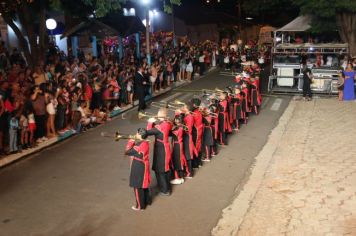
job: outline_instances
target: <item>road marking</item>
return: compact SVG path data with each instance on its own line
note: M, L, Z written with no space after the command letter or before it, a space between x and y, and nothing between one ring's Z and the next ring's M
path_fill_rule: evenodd
M279 110L282 103L282 99L278 98L277 98L271 107L271 110L274 111L278 111Z
M177 92L179 93L176 93L162 100L162 102L166 102L171 100L181 95L183 93Z
M267 106L270 99L271 98L267 97L263 99L261 107L263 109Z

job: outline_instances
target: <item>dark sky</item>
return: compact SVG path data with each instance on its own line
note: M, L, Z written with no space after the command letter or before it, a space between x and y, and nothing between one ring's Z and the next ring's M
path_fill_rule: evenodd
M237 0L220 0L220 4L215 0L208 0L211 2L206 4L206 0L182 0L182 5L179 7L175 7L175 12L177 16L183 20L188 24L213 23L218 23L237 24L238 18ZM244 19L248 16L248 12L243 12L243 16L242 18L246 24L270 24L276 26L280 26L285 24L289 22L297 16L298 12L283 12L277 13L279 17L275 17L275 12L269 16L267 12L263 17L257 17L252 21L247 21Z

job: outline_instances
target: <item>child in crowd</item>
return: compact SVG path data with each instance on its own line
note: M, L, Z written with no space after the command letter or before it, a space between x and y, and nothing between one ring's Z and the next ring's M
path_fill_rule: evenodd
M21 144L23 149L27 149L28 147L28 135L29 131L28 124L29 126L27 117L23 114L22 114L20 118L21 137Z
M17 140L17 132L19 128L19 123L17 118L13 112L11 115L9 126L9 136L10 140L9 145L9 149L10 153L15 153L18 151Z

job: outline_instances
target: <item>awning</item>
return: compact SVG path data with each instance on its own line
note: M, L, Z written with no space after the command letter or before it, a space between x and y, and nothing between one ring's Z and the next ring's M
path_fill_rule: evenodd
M73 27L69 29L66 29L61 38L67 37L74 36L86 35L95 36L99 38L104 38L110 36L120 36L125 37L135 33L141 32L145 31L145 27L138 17L132 16L124 16L117 14L111 14L103 18L91 19L84 21Z
M118 35L119 32L115 29L106 24L105 24L100 21L96 19L90 19L85 21L84 21L73 27L69 29L65 30L61 37L61 39L66 37L77 36L86 35L95 36L99 38L102 38L110 36Z
M307 30L311 28L311 24L312 18L310 15L306 15L304 16L300 16L295 19L286 25L275 31L280 32L288 32L286 31L293 32L302 32Z

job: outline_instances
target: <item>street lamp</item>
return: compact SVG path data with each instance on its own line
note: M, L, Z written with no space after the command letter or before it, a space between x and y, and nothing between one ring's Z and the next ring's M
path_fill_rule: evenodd
M146 7L146 54L148 65L151 65L150 45L150 20L149 7L148 7L150 0L142 0L142 2Z
M53 30L57 27L57 23L54 19L50 18L51 19L47 19L46 22L46 26L48 30L50 30L52 38L52 41L55 42L54 36L53 34Z

